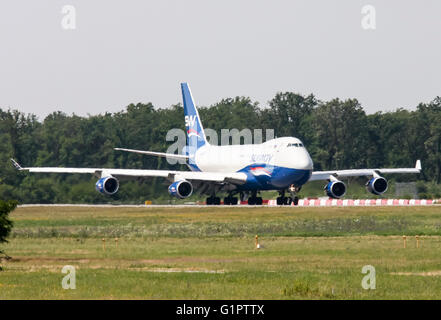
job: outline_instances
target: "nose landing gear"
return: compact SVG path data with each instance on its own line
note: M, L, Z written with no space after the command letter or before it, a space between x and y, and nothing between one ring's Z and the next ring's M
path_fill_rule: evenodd
M289 205L294 204L295 206L298 205L299 199L297 195L295 194L300 191L301 187L296 187L293 185L291 185L288 189L288 190L290 193L290 197L285 197L285 190L278 191L280 196L276 199L277 205Z
M297 206L299 201L299 196L298 198L297 194L301 189L301 187L297 187L293 185L291 185L288 189L290 193L291 198L294 205Z

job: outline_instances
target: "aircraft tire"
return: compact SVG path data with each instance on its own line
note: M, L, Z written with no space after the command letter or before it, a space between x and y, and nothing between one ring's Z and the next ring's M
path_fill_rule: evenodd
M297 206L299 201L299 197L295 196L293 200L294 205Z

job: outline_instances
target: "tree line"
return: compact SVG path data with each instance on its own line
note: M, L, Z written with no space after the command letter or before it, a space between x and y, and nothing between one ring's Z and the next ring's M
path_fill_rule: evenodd
M86 117L54 112L41 121L33 114L26 114L14 109L0 109L0 199L17 199L21 203L102 203L110 200L93 190L96 178L85 175L29 174L17 172L9 162L12 157L25 166L110 167L116 168L185 169L183 165L171 165L164 159L136 154L113 151L113 147L160 151L165 152L172 142L167 142L165 138L168 130L175 128L184 129L184 115L182 105L178 104L165 108L156 108L150 103L129 104L122 112L93 115ZM441 98L437 97L428 103L420 103L412 110L399 108L392 112L379 112L368 115L356 99L320 101L313 95L304 95L291 92L280 92L264 107L246 97L227 98L207 107L198 107L204 127L216 130L220 136L221 129L273 129L276 137L295 136L302 140L313 158L315 170L374 167L412 167L417 159L422 159L423 171L419 179L437 184L441 183ZM165 181L156 178L143 182L124 182L117 194L111 197L111 201L133 203L167 196ZM399 176L404 181L411 177Z

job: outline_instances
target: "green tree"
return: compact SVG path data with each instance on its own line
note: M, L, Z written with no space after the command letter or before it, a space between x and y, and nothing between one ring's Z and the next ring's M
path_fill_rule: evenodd
M328 102L323 103L315 110L313 124L315 131L315 142L313 150L315 151L316 159L320 168L337 169L347 167L362 167L366 165L365 148L368 138L366 130L367 121L365 113L358 101L355 99L350 99L343 101L338 99L334 99Z
M201 108L199 113L205 129L208 128L215 130L218 136L217 144L221 144L221 129L227 129L229 130L234 129L242 130L246 128L252 130L261 128L260 123L258 103L256 102L252 102L250 98L244 97L237 97L233 98L226 98L208 108L206 107Z
M4 201L0 200L0 244L3 243L7 242L7 237L10 233L13 226L13 222L9 219L9 213L13 211L16 207L18 203L15 201ZM0 251L0 257L5 254L1 249ZM1 271L1 266L0 269Z
M274 128L277 136L295 136L301 139L307 145L311 144L313 135L310 115L317 106L317 101L314 95L303 96L299 94L291 92L279 92L269 103L270 108L266 110L262 116L262 120L266 125L264 126Z
M427 156L425 164L427 168L425 172L429 171L433 180L438 184L441 183L441 97L438 97L428 104L421 104L417 107L420 114L420 126L421 130L418 134L424 133L423 137L424 139L424 150Z

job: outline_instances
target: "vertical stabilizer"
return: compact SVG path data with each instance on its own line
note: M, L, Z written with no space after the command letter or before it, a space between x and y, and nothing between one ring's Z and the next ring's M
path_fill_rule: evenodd
M187 152L190 157L193 157L195 152L201 147L207 144L206 138L202 124L197 110L189 87L187 83L181 83L181 88L182 92L184 109L185 117L185 123L187 138Z

